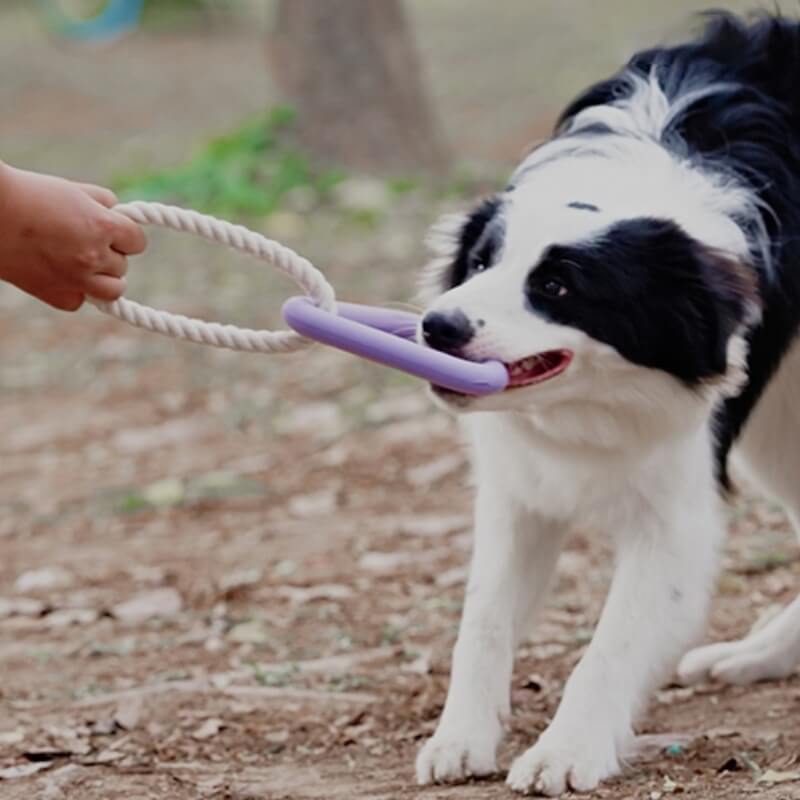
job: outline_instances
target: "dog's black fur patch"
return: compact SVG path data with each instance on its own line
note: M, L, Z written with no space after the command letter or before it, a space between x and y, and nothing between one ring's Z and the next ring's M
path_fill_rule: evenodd
M461 229L456 255L446 277L446 288L452 288L461 284L476 271L478 264L488 268L493 264L502 243L503 230L500 215L503 200L498 196L493 196L483 201L468 217Z
M634 56L626 69L647 75L653 72L670 100L715 83L723 87L688 107L663 134L663 145L669 149L677 146L708 168L735 175L764 203L759 222L770 235L770 263L766 263L755 247L753 255L763 309L762 322L749 331L748 383L740 395L726 401L716 413L718 477L725 488L730 487L726 457L761 395L797 335L800 324L800 74L800 23L780 17L764 16L749 24L730 14L713 13L703 36L694 43L645 51ZM590 106L612 102L631 92L631 85L623 72L591 88L566 109L560 125ZM753 221L741 220L746 231Z
M528 276L526 294L531 310L555 322L581 330L593 338L610 345L632 363L665 371L691 386L727 372L727 342L741 322L752 294L746 278L736 267L695 241L671 221L642 218L616 223L601 238L584 244L551 246ZM555 294L551 286L563 285L565 291L561 296Z

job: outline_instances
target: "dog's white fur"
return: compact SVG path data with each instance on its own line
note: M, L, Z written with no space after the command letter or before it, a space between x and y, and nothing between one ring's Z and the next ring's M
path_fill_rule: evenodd
M507 782L514 790L556 796L568 789L589 790L620 769L633 740L634 723L653 689L678 669L685 681L710 675L733 683L789 674L800 659L800 599L759 632L741 642L700 648L681 658L702 635L723 532L712 454L711 412L721 396L741 385L742 340L734 336L726 378L693 393L666 373L637 366L577 330L545 321L518 302L524 277L549 245L588 239L614 221L648 214L674 220L699 240L734 257L746 258L749 244L731 217L746 216L753 199L729 178L713 177L657 145L653 136L673 111L654 81L643 81L631 101L584 112L572 122L574 129L601 119L619 131L618 138L557 139L534 152L522 166L505 210L505 244L495 266L433 300L430 310L460 309L471 319L485 321L464 354L475 359L491 357L511 362L541 351L565 348L575 353L567 372L543 384L479 399L442 394L438 401L460 414L472 447L477 492L474 553L446 704L435 734L420 751L416 766L419 782L452 781L496 771L496 753L510 709L509 688L515 648L541 607L566 535L576 527L612 536L617 556L612 587L591 644L568 681L558 711L544 733L512 765ZM800 520L800 447L800 347L795 347L751 418L739 443L738 457L766 492L786 504L796 525ZM595 215L566 207L571 200L592 203L601 210ZM433 284L448 255L433 265Z

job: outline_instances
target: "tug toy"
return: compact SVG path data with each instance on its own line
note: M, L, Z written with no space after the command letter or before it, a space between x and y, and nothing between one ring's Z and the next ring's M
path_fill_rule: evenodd
M442 388L468 395L486 395L503 391L510 381L506 366L498 361L472 362L417 344L415 340L419 316L407 312L335 301L334 290L321 272L308 261L288 248L253 231L197 212L157 203L134 202L116 206L115 210L136 222L192 233L208 240L221 243L265 261L293 279L306 293L306 297L293 297L283 306L283 316L291 330L275 331L246 329L167 313L122 298L112 303L92 301L98 309L134 326L170 337L238 351L269 353L285 353L299 351L316 341L418 377Z

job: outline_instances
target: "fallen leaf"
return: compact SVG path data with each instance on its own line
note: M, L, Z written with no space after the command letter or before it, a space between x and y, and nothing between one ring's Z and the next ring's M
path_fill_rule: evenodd
M289 512L296 517L315 517L327 515L335 511L338 505L339 487L324 490L319 492L293 496L289 501Z
M471 517L463 515L420 515L401 518L398 527L398 532L402 534L426 537L441 537L449 534L463 531L468 529L472 523Z
M405 479L412 487L431 487L448 477L460 471L466 462L464 456L460 454L450 454L422 465L406 470Z
M227 634L227 638L232 641L243 644L263 644L269 641L270 637L262 622L256 620L249 620L233 626Z
M262 580L263 576L262 570L254 567L237 570L223 576L219 581L219 587L222 593L227 594L258 583Z
M278 588L277 594L288 599L292 602L301 605L310 602L322 600L342 600L352 598L355 593L350 587L340 584L322 584L317 586L307 587L299 587L287 586Z
M25 736L23 729L17 729L15 730L0 732L0 744L5 745L12 745L17 744L23 741Z
M49 762L31 763L0 769L0 780L13 780L28 777L42 771L50 768L54 762L50 761Z
M178 614L183 606L180 594L174 588L166 587L142 593L125 602L115 605L111 610L112 615L119 620L128 623L140 623L155 617L169 617Z
M144 488L141 493L144 500L150 505L157 508L169 508L178 505L184 500L185 494L185 487L182 480L175 478L166 478L155 482Z
M800 781L800 771L779 771L768 769L757 778L757 783L761 783L770 785L781 784L791 782Z
M132 730L138 726L141 716L143 705L143 701L141 697L131 696L120 701L113 715L113 722L121 728L128 731Z
M192 738L199 740L204 740L209 739L217 735L225 727L223 721L217 718L209 718L201 726L192 733Z
M73 625L84 625L94 623L98 618L99 614L95 609L81 608L76 608L72 609L63 609L55 611L44 617L44 622L47 627L52 628L60 628L69 627Z
M415 674L426 675L431 672L431 660L429 652L424 652L419 655L412 661L402 666L403 671Z
M669 776L665 776L663 780L662 788L664 793L669 794L678 794L684 792L684 787L680 785L673 780Z
M445 571L436 576L435 581L437 586L445 588L459 584L466 583L469 573L469 567L465 566L458 566Z
M121 760L125 757L125 753L110 748L103 751L83 762L84 763L97 764L106 764Z
M15 616L39 617L45 612L47 608L46 604L35 598L22 597L20 598L0 598L0 618Z
M15 583L15 588L21 592L30 591L60 589L73 585L75 580L73 575L62 567L54 566L27 571L19 576Z

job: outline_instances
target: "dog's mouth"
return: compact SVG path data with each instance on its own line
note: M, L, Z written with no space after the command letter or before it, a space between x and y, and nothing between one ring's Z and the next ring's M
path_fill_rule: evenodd
M505 365L509 374L509 383L505 391L526 387L541 383L551 379L563 373L571 363L573 356L572 352L567 350L553 350L534 355Z
M551 380L564 372L569 366L573 358L573 353L568 350L554 350L540 353L509 363L504 363L509 375L509 381L502 393L506 393L514 390L539 384ZM433 385L433 390L441 396L467 400L471 396Z

